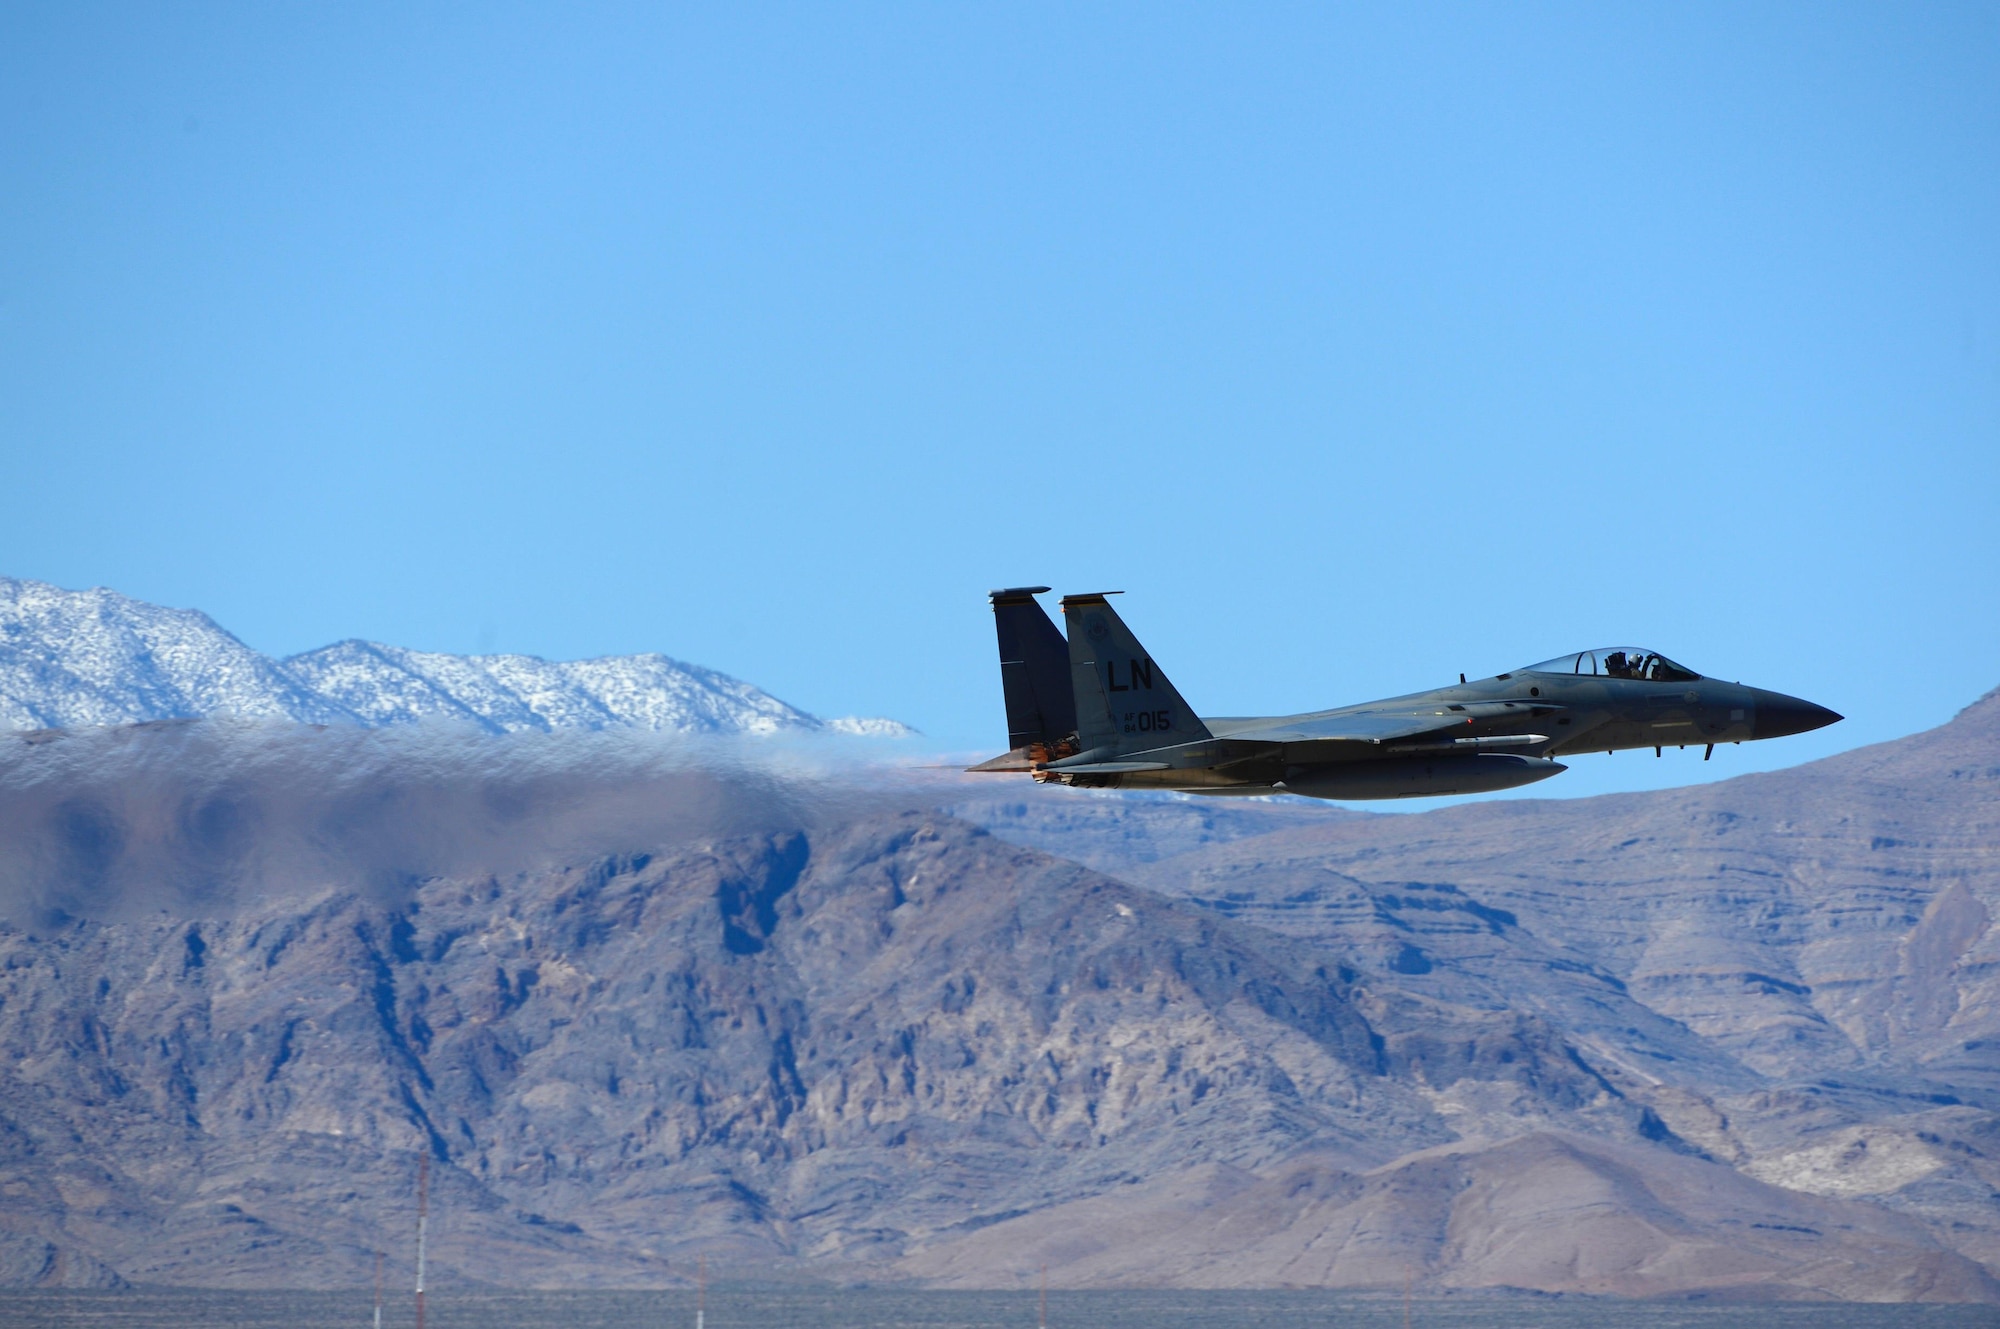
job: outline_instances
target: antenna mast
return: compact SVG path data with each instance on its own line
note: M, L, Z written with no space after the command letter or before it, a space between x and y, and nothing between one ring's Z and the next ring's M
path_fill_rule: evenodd
M696 1329L705 1329L706 1257L704 1253L698 1260L698 1295Z
M425 1329L425 1287L428 1204L428 1177L429 1173L428 1152L420 1155L415 1296L416 1329Z

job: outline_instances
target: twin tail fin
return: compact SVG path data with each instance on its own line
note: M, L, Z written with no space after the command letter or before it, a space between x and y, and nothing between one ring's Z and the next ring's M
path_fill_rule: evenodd
M1063 636L1034 597L1049 587L1022 587L991 591L990 598L994 612L1009 736L1010 757L1018 754L1024 762L1045 762L1078 752L1076 709L1071 687L1069 649Z
M1123 755L1209 739L1211 733L1105 599L1112 592L1065 596L1061 602L1068 630L1068 657L1080 749L1100 761Z

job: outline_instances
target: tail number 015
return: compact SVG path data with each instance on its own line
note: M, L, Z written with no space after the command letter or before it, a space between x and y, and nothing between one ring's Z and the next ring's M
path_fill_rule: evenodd
M1124 733L1168 731L1172 726L1171 711L1165 709L1151 711L1125 712L1123 718L1123 729Z

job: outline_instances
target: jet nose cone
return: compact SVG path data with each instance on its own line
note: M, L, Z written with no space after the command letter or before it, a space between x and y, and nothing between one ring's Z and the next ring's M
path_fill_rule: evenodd
M1756 697L1752 734L1753 740L1781 737L1815 730L1842 720L1843 716L1829 709L1801 699L1773 692L1759 690Z

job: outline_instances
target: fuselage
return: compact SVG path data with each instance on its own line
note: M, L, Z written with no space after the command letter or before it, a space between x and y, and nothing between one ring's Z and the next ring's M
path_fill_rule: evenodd
M1273 717L1202 717L1194 711L1101 592L1063 596L1064 632L1059 631L1033 598L1047 587L1015 587L992 592L1009 737L1009 751L969 769L984 773L1024 773L1039 781L1086 787L1147 788L1217 794L1293 793L1332 799L1374 799L1485 792L1524 785L1560 773L1564 755L1621 749L1701 746L1709 757L1715 746L1799 733L1839 720L1838 714L1791 696L1701 676L1653 651L1629 647L1577 652L1489 678L1334 709Z
M1609 673L1604 658L1627 652L1588 652L1492 677L1356 705L1283 717L1202 717L1212 738L1143 754L1169 762L1168 768L1100 774L1048 772L1063 783L1223 794L1293 792L1328 798L1372 799L1484 792L1527 784L1561 772L1560 757L1641 748L1704 748L1804 732L1842 718L1827 709L1780 693L1696 675L1675 665L1661 668L1657 678ZM1315 729L1338 728L1340 718L1386 713L1464 721L1408 738L1370 742L1290 736ZM1650 661L1661 657L1635 651L1630 654Z

